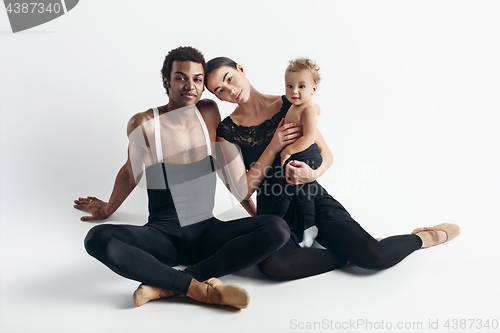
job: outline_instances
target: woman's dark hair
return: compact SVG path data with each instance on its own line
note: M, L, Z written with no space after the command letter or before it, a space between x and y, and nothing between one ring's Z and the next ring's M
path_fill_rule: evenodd
M202 64L204 71L206 70L206 65L205 60L203 55L200 51L192 47L188 46L186 47L179 47L170 51L166 56L161 71L162 76L166 78L170 82L171 73L172 69L172 65L174 61L190 61ZM167 87L167 94L169 93L168 86Z
M216 57L207 62L205 72L205 86L210 92L210 88L209 90L207 84L207 79L211 73L212 72L217 69L226 66L236 69L237 69L237 63L231 59L227 57Z

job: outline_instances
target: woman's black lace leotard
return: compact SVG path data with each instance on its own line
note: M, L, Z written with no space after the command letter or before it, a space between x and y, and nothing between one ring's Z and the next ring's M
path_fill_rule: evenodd
M300 248L297 243L302 240L303 220L297 208L296 198L293 198L285 218L291 230L291 240L275 253L259 265L262 272L277 279L292 279L305 277L326 272L345 265L347 260L361 267L377 269L386 268L394 265L415 250L421 248L421 239L415 235L405 235L389 237L379 242L371 236L355 221L341 204L328 194L320 185L320 191L314 199L316 211L316 225L319 231L316 241L327 249L309 248ZM248 170L260 157L271 140L281 120L286 114L292 104L282 95L282 106L279 112L259 125L247 127L235 124L230 117L226 117L219 125L217 135L227 141L238 145L241 150L245 166ZM280 163L280 156L278 153L272 166L257 191L257 215L269 213L274 198L271 191L272 185L277 183L282 174Z

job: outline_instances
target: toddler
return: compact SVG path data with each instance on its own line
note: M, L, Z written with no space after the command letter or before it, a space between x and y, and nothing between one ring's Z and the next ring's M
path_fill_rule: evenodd
M303 129L303 135L293 143L288 145L281 153L281 164L284 168L290 160L298 160L307 164L313 169L317 169L323 161L319 149L315 142L317 119L321 109L313 102L312 97L316 92L320 77L318 72L319 68L314 61L306 58L298 58L291 61L285 72L286 97L292 104L285 117L285 123L294 122ZM296 195L304 221L303 241L298 244L302 247L311 247L318 233L318 229L315 225L315 216L314 195L318 193L318 185L316 181L309 183L296 185L288 184L284 176L280 181L281 194L275 198L271 207L271 213L283 218L288 208L292 197Z

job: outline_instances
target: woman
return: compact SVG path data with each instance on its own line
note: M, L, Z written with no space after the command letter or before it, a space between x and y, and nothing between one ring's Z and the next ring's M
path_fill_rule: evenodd
M318 194L313 198L316 210L316 225L319 231L316 239L325 249L299 247L298 242L302 239L301 216L295 211L297 204L291 204L285 218L290 227L292 237L283 247L259 264L261 271L268 276L283 280L301 278L326 272L344 266L348 261L360 267L368 269L383 269L393 266L415 250L443 243L456 237L460 233L459 226L445 223L431 228L417 228L409 235L392 236L379 241L370 236L349 214L342 205L321 188ZM249 199L250 195L257 189L257 215L269 212L274 196L273 186L281 175L279 152L289 144L293 143L300 135L300 129L290 124L283 125L283 119L292 104L283 96L273 96L262 94L253 87L246 77L243 67L229 58L219 57L208 62L205 74L205 86L221 100L237 104L235 111L220 123L217 133L219 142L237 144L241 149L243 161L236 162L234 174L248 177L248 193L245 199ZM315 143L319 146L324 163L317 169L313 170L303 162L293 161L287 165L285 175L289 183L297 184L315 181L332 163L332 155L318 130ZM251 200L242 205L253 215L256 209Z

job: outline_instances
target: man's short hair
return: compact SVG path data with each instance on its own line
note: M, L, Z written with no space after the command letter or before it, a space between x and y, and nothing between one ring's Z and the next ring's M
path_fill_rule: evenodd
M286 68L285 73L288 72L298 72L302 70L306 69L310 71L313 77L313 80L316 85L318 85L321 79L319 72L318 72L320 68L319 67L316 63L316 62L310 59L304 57L300 57L289 61L289 66Z
M190 61L202 64L204 72L206 68L206 65L204 57L202 53L198 50L190 46L183 46L172 50L166 55L161 72L162 76L166 78L170 82L172 67L174 61ZM168 86L167 87L167 94L169 93Z

